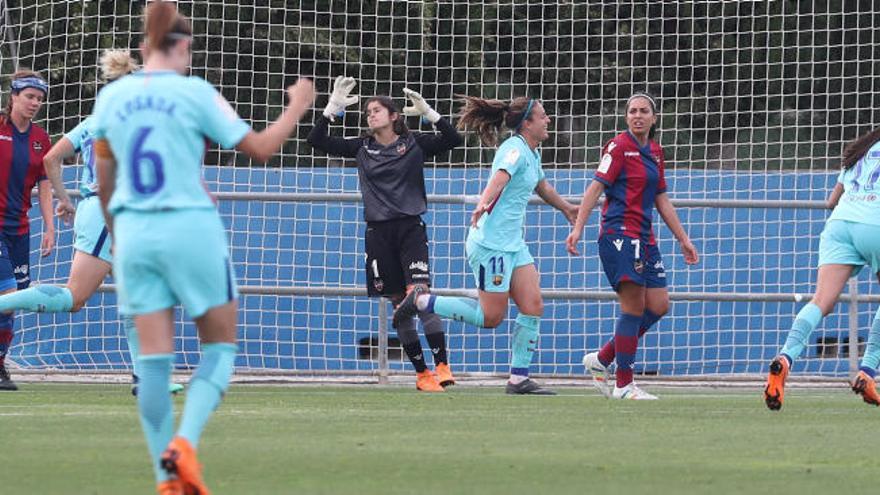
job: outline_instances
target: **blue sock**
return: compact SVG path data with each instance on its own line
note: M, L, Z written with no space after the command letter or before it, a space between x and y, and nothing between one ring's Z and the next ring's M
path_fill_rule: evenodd
M132 372L135 377L139 376L139 366L138 362L139 352L139 340L136 327L134 322L134 318L130 316L122 316L122 324L126 334L128 347L132 364Z
M203 430L210 416L219 405L229 385L230 378L233 373L237 346L231 343L214 343L203 345L201 362L190 382L180 426L178 430L178 435L184 437L196 448Z
M37 285L30 288L0 296L0 311L22 310L36 312L69 312L73 306L73 300L71 292L66 287L50 285Z
M876 370L880 364L880 309L877 310L869 334L866 350L860 364L860 369L874 378Z
M638 338L643 316L638 316L626 313L621 313L616 326L614 335L615 357L617 367L615 375L618 388L622 388L632 382L633 372L632 368L638 347Z
M511 371L512 375L528 376L528 370L537 347L541 317L523 314L519 314L515 321L512 337L512 348Z
M813 303L809 303L799 311L793 323L781 352L789 358L792 364L793 360L798 359L807 345L811 334L821 321L823 316L820 308Z
M445 296L432 296L428 309L445 318L452 319L465 322L478 327L484 327L484 315L482 309L478 300L470 298Z
M168 386L171 374L172 363L174 358L173 354L153 354L139 356L139 366L141 371L138 396L138 406L142 428L146 439L157 482L167 481L167 473L160 467L160 456L174 436L174 417L172 403L168 390Z

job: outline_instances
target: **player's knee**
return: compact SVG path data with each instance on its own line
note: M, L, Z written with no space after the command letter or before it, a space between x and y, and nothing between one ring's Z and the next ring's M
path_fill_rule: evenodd
M670 307L670 303L668 299L667 300L658 302L651 305L648 309L658 317L664 317L668 312Z
M504 319L504 315L501 312L497 313L494 312L490 313L484 314L484 319L483 328L495 328L502 323Z

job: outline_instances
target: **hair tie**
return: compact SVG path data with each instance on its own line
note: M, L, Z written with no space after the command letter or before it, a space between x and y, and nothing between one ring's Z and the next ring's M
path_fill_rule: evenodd
M532 109L535 100L530 98L527 106L525 111L517 124L513 130L518 132L522 125L528 118Z

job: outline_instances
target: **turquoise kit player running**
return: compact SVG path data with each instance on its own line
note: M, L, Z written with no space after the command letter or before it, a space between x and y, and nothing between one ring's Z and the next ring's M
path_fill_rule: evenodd
M140 342L138 408L160 495L208 494L196 454L202 431L229 386L236 355L237 289L230 264L225 230L212 198L202 183L201 166L207 138L225 148L235 148L258 161L266 161L279 150L315 99L311 81L301 79L288 89L289 104L274 123L259 133L253 132L217 90L200 77L186 77L191 59L192 30L188 19L178 13L174 3L155 1L147 4L143 44L144 69L107 85L99 94L94 108L94 131L100 199L109 231L114 237L113 269L119 286L120 312L134 316ZM171 397L167 392L174 356L174 308L178 303L194 318L202 345L201 361L191 380L180 423L175 435Z
M75 237L74 246L75 252L67 284L63 286L39 285L5 295L0 296L0 311L78 312L95 292L111 270L110 240L97 195L98 187L94 166L94 155L92 151L94 118L88 117L54 144L42 160L58 201L55 214L68 224L73 217ZM107 50L101 58L101 69L104 79L110 82L130 73L138 67L127 50ZM78 152L82 158L83 167L80 182L80 191L83 198L75 209L65 189L61 174L61 166L64 159L74 157ZM122 322L125 329L133 368L132 394L137 394L138 369L138 340L133 318L123 317ZM173 382L169 387L169 393L179 393L184 387Z
M39 200L44 229L41 244L41 256L48 256L55 244L55 232L52 214L52 191L44 170L43 157L50 147L49 137L43 129L32 122L44 102L48 92L47 82L37 73L26 69L13 74L10 89L10 95L4 112L0 116L0 211L0 294L11 294L18 290L25 290L29 285L30 228L28 214L31 204L31 192L36 184L39 190ZM14 314L10 310L0 312L0 390L13 391L19 389L8 373L5 360L13 339Z
M593 180L585 191L573 229L565 242L570 255L578 255L577 246L587 220L603 192L606 196L598 242L600 259L608 281L617 293L621 311L613 337L597 352L588 353L582 362L592 375L594 384L604 396L617 399L652 400L658 398L634 384L632 368L640 339L669 309L666 273L653 231L652 220L654 206L679 243L687 265L698 263L697 251L687 235L666 192L664 151L655 140L657 113L655 99L644 93L636 93L627 100L625 118L628 129L607 143ZM610 386L609 365L616 361L616 386Z
M807 346L812 332L833 309L849 278L856 275L867 265L880 282L880 127L858 138L847 145L843 154L842 169L827 202L828 209L833 209L820 236L817 284L812 300L799 311L792 324L785 343L779 354L771 361L764 397L767 408L778 411L783 406L785 382L794 361L800 357ZM867 345L859 370L851 385L853 391L861 396L866 403L880 407L880 396L876 390L875 377L880 361L880 310L877 310L870 329Z
M479 291L479 299L428 295L425 286L415 285L394 313L394 321L398 322L422 311L465 322L478 327L494 328L503 321L508 311L508 299L512 297L519 311L512 335L512 365L505 393L517 394L554 395L553 391L542 387L529 378L529 367L537 347L543 305L536 266L523 237L526 207L533 193L537 194L547 203L562 212L570 222L574 221L578 207L565 201L545 178L538 146L549 137L550 119L540 101L522 96L509 103L466 96L460 115L459 128L476 130L484 145L495 146L502 126L512 129L513 134L499 146L493 162L491 176L472 215L471 226L466 243L466 251Z

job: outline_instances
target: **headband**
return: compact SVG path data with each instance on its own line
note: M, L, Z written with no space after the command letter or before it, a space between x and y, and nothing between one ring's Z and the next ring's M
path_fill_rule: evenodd
M18 93L23 90L29 88L40 90L46 95L48 94L48 85L42 78L35 76L30 76L18 79L14 79L11 83L11 91L14 93Z
M656 114L657 110L657 106L655 101L649 94L645 93L638 92L629 97L626 103L626 107L628 107L631 101L636 98L644 98L648 100L652 107L652 109Z
M530 98L527 106L525 111L523 115L513 130L518 131L522 125L528 118L530 114L534 104L535 100Z

